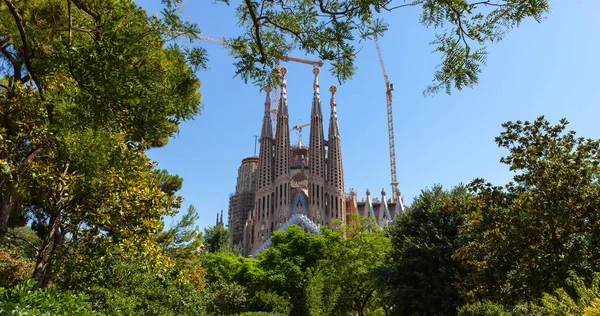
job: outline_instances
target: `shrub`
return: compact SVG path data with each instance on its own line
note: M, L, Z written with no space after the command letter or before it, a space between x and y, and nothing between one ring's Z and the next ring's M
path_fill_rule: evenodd
M63 291L54 286L44 291L39 290L35 291L31 290L36 281L28 279L18 283L13 287L9 289L0 288L0 315L10 314L15 315L103 315L102 314L91 310L91 305L88 301L88 296L84 294L77 294L70 291Z
M33 271L34 263L22 257L18 254L16 249L8 250L0 249L0 287L4 287L6 288L11 287L21 280L31 275Z
M484 301L478 302L471 304L465 305L458 309L458 316L507 316L511 313L506 312L504 306L485 300Z

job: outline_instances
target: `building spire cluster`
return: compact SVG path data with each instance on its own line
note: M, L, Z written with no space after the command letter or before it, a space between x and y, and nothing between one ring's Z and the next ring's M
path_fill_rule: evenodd
M282 78L281 94L278 96L276 117L271 116L272 88L264 88L265 98L259 152L258 157L246 157L239 168L235 194L230 195L229 222L233 245L241 247L243 255L255 255L270 245L270 236L274 231L286 229L291 225L300 225L306 232L319 233L319 226L337 223L356 225L360 216L372 217L380 227L386 226L404 210L403 199L393 197L388 200L385 190L381 190L381 197L372 197L370 190L366 189L366 197L359 202L353 188L346 196L342 158L341 135L338 120L336 94L338 90L335 85L330 86L330 113L327 135L325 135L323 114L321 100L318 68L314 68L313 92L310 114L310 123L304 125L298 124L294 129L310 126L310 138L307 147L302 144L291 144L287 93L287 68L281 68ZM223 217L217 213L217 225L223 225Z
M315 67L313 71L314 77L310 124L309 147L291 145L287 93L287 68L281 68L282 80L281 93L279 100L274 138L271 131L273 123L270 114L270 88L265 88L266 96L260 144L256 191L254 207L248 215L244 228L242 247L244 254L250 254L267 241L273 231L277 230L289 221L297 221L299 217L304 221L309 221L308 226L330 225L333 220L346 218L343 169L341 157L341 143L334 96L338 88L330 87L332 108L329 129L329 141L324 138L323 117L320 97L319 68Z

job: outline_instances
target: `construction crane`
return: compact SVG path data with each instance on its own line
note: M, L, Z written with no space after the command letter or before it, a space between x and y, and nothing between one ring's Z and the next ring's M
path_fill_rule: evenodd
M301 124L301 120L298 120L297 124L292 127L292 130L296 130L298 133L298 146L301 147L302 147L302 129L310 125L310 123L305 124Z
M400 199L400 195L398 189L398 185L396 167L396 161L394 139L394 128L393 123L392 104L392 93L394 89L393 84L389 82L389 77L388 77L381 51L377 36L378 35L374 34L374 39L385 82L386 90L387 117L388 121L388 136L390 156L391 187L392 187L392 200Z
M273 133L275 133L276 125L276 117L278 109L277 108L282 87L278 86L273 89L272 94L272 107L271 111L273 124ZM282 56L281 58L276 60L275 68L279 70L279 60L281 60L296 62L311 65L315 68L319 68L323 66L323 61L315 61L303 59L287 56ZM200 35L196 35L196 38L203 41L223 46L229 46L223 38L217 39L212 38L205 36Z

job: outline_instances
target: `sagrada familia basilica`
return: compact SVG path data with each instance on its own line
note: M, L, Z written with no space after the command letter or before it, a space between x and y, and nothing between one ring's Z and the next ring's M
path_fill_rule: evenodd
M374 218L378 225L384 226L403 211L402 200L386 199L385 192L381 191L381 199L372 197L367 189L365 200L357 201L356 194L353 190L346 194L344 184L344 177L340 134L335 96L337 90L335 86L330 87L330 116L327 136L326 140L325 136L318 78L319 68L314 69L314 89L311 110L309 143L306 147L300 142L293 146L290 142L290 128L288 114L287 86L285 78L286 69L282 67L283 80L276 119L275 136L271 114L270 89L266 89L266 98L260 138L260 148L258 157L245 157L238 171L236 190L230 197L228 225L232 235L232 243L241 248L244 255L249 256L255 255L270 245L270 236L274 231L286 229L290 225L295 224L310 232L319 233L318 227L322 225L331 225L334 221L344 223L354 215L369 216Z

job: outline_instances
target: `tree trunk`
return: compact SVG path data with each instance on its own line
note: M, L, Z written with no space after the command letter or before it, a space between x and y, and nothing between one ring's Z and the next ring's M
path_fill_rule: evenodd
M49 231L44 239L37 258L33 276L36 281L34 288L34 290L47 288L50 283L51 271L52 267L51 264L58 242L60 242L60 238L55 238L57 232L60 216L60 210L55 210L50 217L49 226ZM51 248L51 243L53 244Z
M13 197L12 190L11 191L9 187L9 190L7 190L6 194L2 199L0 207L0 236L4 236L8 231L8 221L10 217L10 214L12 206L12 201Z

